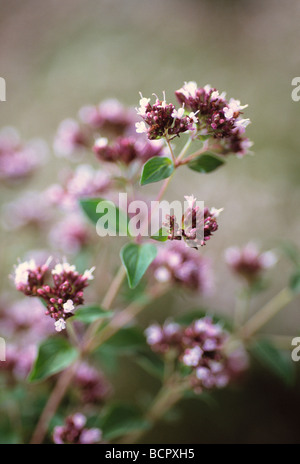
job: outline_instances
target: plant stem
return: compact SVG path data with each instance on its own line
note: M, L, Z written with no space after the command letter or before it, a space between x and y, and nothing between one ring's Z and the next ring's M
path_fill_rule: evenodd
M177 162L182 160L184 157L190 146L193 139L190 137L189 137L186 143L182 149L180 153L177 158Z
M76 362L60 374L56 385L41 415L32 437L32 443L38 444L43 442L47 431L48 423L55 413L69 386L75 374L78 363ZM112 325L108 324L103 331L104 334L100 341L100 345L114 334L122 327L135 317L146 305L140 305L133 303L114 318L111 322ZM126 275L126 270L122 264L103 298L101 306L105 309L109 310L119 290ZM83 338L81 350L81 356L90 351L92 346L92 340L101 324L101 321L95 321L89 328ZM172 176L165 180L155 200L160 201L164 194L168 186ZM174 156L171 146L169 144L171 152Z
M176 164L176 160L173 149L172 148L170 141L166 136L165 138L170 151L174 165Z
M69 386L76 372L78 361L76 362L60 374L57 382L49 398L41 415L32 437L31 443L37 444L42 443L46 435L49 422L55 413ZM125 271L122 265L116 275L106 293L102 302L102 306L108 309L112 303L125 276ZM96 325L97 321L89 327L88 332L90 337L97 329Z
M179 160L179 156L176 161L176 165L177 167L180 166L187 164L199 156L207 151L207 147L206 146L202 146L204 147L200 149L190 155L186 158L182 160Z
M248 339L254 334L262 327L283 308L289 303L293 300L294 296L293 291L286 287L282 290L273 298L259 311L250 318L239 331L239 335L243 338Z
M162 386L161 390L158 393L151 407L145 417L146 421L150 424L151 427L165 415L168 410L169 410L181 399L186 388L186 384L169 385L167 384ZM148 428L134 431L126 435L119 440L117 444L134 444L141 439L145 432L149 430Z
M165 293L166 289L159 286L155 286L150 290L146 296L144 303L134 302L130 304L123 310L115 315L110 322L98 335L98 337L95 336L94 339L91 339L85 349L89 352L93 351L100 346L110 338L117 332L135 318L149 303L149 302Z
M244 323L248 313L250 302L250 293L247 288L243 288L240 293L236 296L236 304L234 314L234 328L239 329L243 323Z
M55 413L68 388L70 383L72 380L77 368L79 360L67 369L60 375L53 391L45 407L42 412L32 437L30 444L38 444L42 443L45 437L47 430L49 422Z

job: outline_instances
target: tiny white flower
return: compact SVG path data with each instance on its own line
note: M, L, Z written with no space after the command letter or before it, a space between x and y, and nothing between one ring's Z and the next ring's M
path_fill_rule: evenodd
M170 281L171 275L169 270L164 266L160 266L155 270L154 275L155 278L158 282L163 283Z
M245 129L251 122L249 118L245 118L247 119L237 119L235 122L235 128L237 128L242 134L245 130Z
M179 108L178 110L174 109L171 115L174 118L181 119L184 115L184 107Z
M278 258L275 253L271 251L267 251L267 252L262 253L260 257L260 261L262 265L264 268L268 268L272 267L277 263L278 259Z
M94 145L95 148L99 148L99 149L107 146L108 144L108 139L105 137L99 137L101 138L97 138Z
M144 98L140 92L141 97L140 102L139 100L140 106L139 108L136 108L137 113L141 116L144 116L146 112L146 108L149 102L150 102L150 98Z
M86 423L86 418L83 414L79 413L75 413L72 417L73 422L76 428L80 429L83 428Z
M182 263L182 256L178 253L171 251L173 252L169 253L168 259L168 263L171 268L174 268L178 266Z
M193 81L189 81L191 82L185 82L182 88L180 88L177 92L182 94L183 95L187 98L196 96L197 87L197 83Z
M171 322L164 325L164 331L167 336L171 336L177 333L180 328L180 325L176 323L172 322Z
M200 380L204 380L208 378L210 373L209 369L205 367L199 367L196 371L196 377Z
M217 218L224 209L224 208L217 209L214 207L213 206L210 210L210 213L212 217Z
M73 301L70 299L68 299L67 302L66 301L63 305L63 308L65 313L73 313L75 308Z
M147 126L146 128L145 122L141 121L143 122L137 122L135 125L137 134L138 133L147 133Z
M217 100L219 97L219 91L215 90L217 91L213 91L211 95L211 101Z
M32 258L31 260L20 263L15 269L15 273L14 280L16 285L22 284L25 285L28 283L29 272L30 270L32 271L36 269L36 264L35 262Z
M196 113L192 112L189 113L189 118L193 120L192 121L196 124L198 122L198 118L196 117Z
M234 113L233 109L228 107L224 107L223 111L226 119L228 120L232 118Z
M183 363L188 366L197 366L201 358L203 352L199 346L195 346L194 348L188 349L186 350L184 355L183 356Z
M52 275L58 275L63 273L64 272L68 273L71 272L75 272L76 270L76 269L75 265L70 265L69 263L65 262L63 263L58 263L52 271Z
M162 331L159 325L154 324L150 326L145 330L145 334L147 339L147 343L150 345L152 345L160 342L162 338Z
M194 195L187 196L188 195L184 196L184 197L188 204L188 208L194 208L196 205L196 200L197 200L195 196L194 198Z
M229 101L229 105L228 105L233 111L234 112L238 112L248 107L248 104L242 106L240 100L237 100L233 98L232 97Z
M94 265L91 269L87 270L86 269L82 277L85 279L89 280L93 280L94 278L93 273L95 269L95 267Z
M203 87L203 88L207 94L211 89L211 86L208 84Z
M64 319L62 318L61 318L57 320L54 325L55 325L55 330L58 332L60 332L66 328L66 323Z

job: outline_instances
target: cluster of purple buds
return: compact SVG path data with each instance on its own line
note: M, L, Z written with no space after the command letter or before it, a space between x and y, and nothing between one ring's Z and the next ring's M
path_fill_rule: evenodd
M196 115L193 111L186 115L184 106L177 110L172 103L167 104L164 95L164 99L162 102L156 95L156 102L151 106L150 99L144 98L141 94L140 107L136 109L138 114L144 121L136 123L136 129L137 133L146 133L150 140L154 140L162 137L166 137L170 139L180 135L182 133L195 130L195 124L199 121Z
M232 379L236 377L248 367L248 357L243 345L234 345L230 348L229 339L229 335L218 323L214 323L210 317L204 317L195 321L187 327L182 327L177 324L171 323L164 324L161 328L157 323L149 327L145 332L148 343L154 351L158 352L165 353L171 350L175 351L180 362L190 369L189 380L192 387L196 393L200 393L203 389L220 388L225 387Z
M183 241L172 241L159 248L157 256L151 266L154 277L158 282L176 285L180 284L182 286L195 291L198 291L204 294L210 292L212 285L211 271L209 261L194 250L186 245Z
M45 143L41 140L32 140L26 143L21 140L18 133L13 128L6 128L0 131L0 179L8 181L19 180L26 178L33 174L41 165L43 165L47 157L48 151Z
M37 191L30 191L24 192L24 193L13 201L10 202L3 205L3 211L2 224L6 229L13 230L28 226L31 226L41 228L51 219L51 204ZM32 206L34 203L34 209Z
M52 246L56 249L60 249L66 253L75 254L79 252L82 248L90 242L91 237L90 230L86 222L81 215L74 212L69 214L63 219L59 222L55 224L52 228L49 233L49 241Z
M88 197L99 197L108 191L111 186L111 178L107 172L100 170L95 170L91 165L81 164L64 180L64 187L58 184L54 184L47 189L45 193L46 198L51 204L59 206L66 210L70 210L70 211L78 209L78 199Z
M37 355L37 345L33 343L22 345L24 344L12 344L8 343L6 347L6 359L4 363L0 362L0 370L5 370L5 372L11 374L15 378L19 380L25 380L31 370Z
M178 324L171 321L167 321L161 326L156 323L148 327L145 331L146 338L148 343L154 351L162 353L166 353L173 348L177 350L180 345L182 337L182 327Z
M109 99L104 101L97 106L84 106L79 112L79 116L82 122L95 130L101 130L101 132L105 132L117 136L123 135L128 133L134 124L135 120L135 114L133 108L127 108L121 104L117 99Z
M219 94L218 90L207 85L202 88L198 88L196 82L186 82L183 87L176 91L175 94L179 102L184 105L187 110L192 110L198 117L197 130L200 135L206 135L211 136L218 142L222 142L219 148L222 154L233 152L240 156L242 156L247 153L252 144L244 135L245 129L251 120L241 118L242 112L248 105L241 105L240 101L232 98L228 101L225 98L225 93Z
M74 378L74 385L79 389L82 402L85 403L99 403L104 401L111 392L111 387L107 380L104 376L103 373L94 367L84 362L79 365Z
M73 315L77 306L84 304L83 291L88 285L88 281L93 279L93 272L95 268L85 271L82 275L77 272L75 266L65 262L57 264L51 272L53 281L52 286L44 283L45 275L49 269L50 259L43 266L37 266L34 260L21 263L15 268L14 280L16 288L20 291L29 296L38 296L45 302L46 308L46 314L55 320L55 329L59 332L66 328L66 320Z
M86 417L80 413L76 413L67 417L63 426L56 426L53 431L53 440L55 444L95 444L100 443L102 436L102 431L98 428L86 428Z
M44 313L44 306L39 299L32 300L28 299L22 299L11 304L3 303L3 307L1 307L0 318L0 323L3 333L5 333L5 337L10 339L14 338L21 342L25 345L29 345L30 343L37 342L49 335L53 332L53 326L50 320L47 318L42 317ZM31 317L27 317L29 313Z
M149 141L130 136L131 137L118 137L114 142L110 144L107 138L103 137L97 139L94 145L93 150L99 159L100 160L106 162L118 162L127 165L137 160L138 161L145 162L154 156L159 156L162 154L164 147L162 141Z
M54 149L57 155L63 157L76 161L82 157L86 150L90 150L93 145L95 139L99 134L99 130L110 136L118 136L127 135L133 132L135 119L133 110L125 108L121 103L116 100L106 100L97 106L85 106L79 112L80 121L73 119L67 119L61 122L54 140Z
M225 258L226 262L233 272L238 275L246 279L250 283L254 281L261 276L261 273L265 270L275 265L277 261L276 255L271 251L260 253L257 247L254 243L248 243L244 248L232 247L228 248L225 252Z
M188 206L181 220L181 225L178 224L175 216L168 215L164 224L168 231L168 240L185 240L191 248L197 248L205 245L207 241L211 238L213 234L218 228L217 218L223 209L218 210L214 208L210 209L206 207L202 209L196 204L196 198L193 196L185 196Z

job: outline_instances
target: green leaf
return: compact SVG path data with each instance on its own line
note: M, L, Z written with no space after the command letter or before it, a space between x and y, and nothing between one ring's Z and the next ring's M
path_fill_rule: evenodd
M121 210L115 205L111 201L100 198L85 198L79 200L79 203L86 216L89 218L92 223L97 225L100 228L105 230L112 235L119 235L126 236L130 235L128 229L128 224L129 220L127 214ZM103 218L104 227L98 222ZM98 208L102 209L100 212Z
M193 160L188 163L188 167L193 170L202 173L208 173L213 171L225 163L226 162L222 159L214 155L213 153L208 152L201 155L194 160Z
M251 351L254 357L265 367L271 372L284 381L285 384L289 385L293 384L295 372L294 369L294 365L291 358L290 353L285 353L279 350L268 340L258 340L251 348Z
M135 327L126 327L121 329L106 342L102 346L106 348L110 348L111 350L115 350L125 352L130 352L135 351L140 348L144 348L146 345L146 341L142 331ZM101 347L98 349L101 350Z
M291 276L290 281L290 287L293 292L297 294L300 293L300 269L299 269Z
M77 309L73 317L72 316L72 320L76 320L80 321L84 323L91 323L97 320L102 318L102 319L111 317L114 313L111 311L104 310L104 309L100 307L95 305L95 306L91 305L91 306L84 307Z
M164 242L168 240L168 233L167 229L164 228L160 228L154 236L153 234L150 238L157 241L162 242Z
M147 161L143 167L143 169L140 184L144 185L156 182L168 178L172 174L174 170L174 166L172 162L169 158L165 157L152 157Z
M138 365L151 375L161 380L163 378L164 374L164 363L162 359L154 353L151 351L146 351L139 353L135 359Z
M133 406L125 404L117 403L110 407L102 421L101 428L103 432L103 436L105 440L111 440L126 434L135 430L145 429L149 427L149 423L144 419L139 409Z
M155 258L157 253L157 250L155 246L151 244L145 244L127 243L121 250L120 256L127 273L129 288L135 288L138 284L145 273L149 266Z
M29 382L40 381L56 373L61 371L70 365L74 361L75 361L79 354L76 348L71 345L66 339L58 337L51 337L40 344L37 358L31 371L28 378Z

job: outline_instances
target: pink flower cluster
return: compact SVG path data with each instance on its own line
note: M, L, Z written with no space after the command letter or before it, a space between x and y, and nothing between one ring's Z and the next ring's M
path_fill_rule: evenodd
M7 181L21 180L28 177L34 173L46 160L48 151L44 142L40 140L33 140L26 142L21 141L19 134L13 128L3 128L0 133L0 179Z
M158 352L165 353L171 349L175 350L181 363L190 368L189 379L192 387L196 393L200 393L203 389L220 388L224 387L228 384L230 380L236 377L248 367L248 357L243 345L235 346L232 350L229 343L229 335L219 324L215 323L208 316L195 321L186 328L174 323L165 323L162 327L157 324L150 326L145 332L148 343L154 351Z
M113 143L109 144L108 139L103 137L96 140L93 149L99 160L106 162L119 162L128 165L135 161L145 162L150 158L154 156L159 156L163 153L164 146L161 141L150 141L130 136L131 137L118 137Z
M127 135L133 132L135 119L133 110L125 108L121 103L116 100L111 99L104 101L97 106L85 106L79 112L79 117L80 121L73 119L67 119L61 122L54 141L54 149L58 156L65 157L75 161L83 155L85 151L91 149L95 140L99 135L99 131L113 137Z
M163 137L173 138L187 131L195 129L195 124L198 120L193 111L188 115L184 115L184 107L177 110L172 103L167 104L165 98L162 102L157 96L155 102L152 106L150 103L150 99L142 97L141 94L140 106L137 110L138 115L144 120L135 124L137 133L146 133L150 140L154 140Z
M256 245L250 242L244 248L232 247L228 248L225 252L225 258L226 262L233 272L240 276L244 278L250 283L254 281L261 276L261 273L265 270L275 265L277 261L276 255L271 251L260 253Z
M83 291L88 285L88 281L93 279L93 272L95 268L85 271L82 275L77 272L75 266L65 262L57 264L51 272L53 283L51 286L45 283L45 278L46 274L49 269L50 259L43 266L38 266L32 258L31 260L18 264L15 268L14 279L15 285L18 290L29 296L38 296L44 301L46 308L46 314L55 320L55 329L59 332L66 328L66 320L74 314L77 306L84 304Z
M104 376L99 370L88 364L83 361L79 366L76 372L74 380L74 385L79 389L82 402L85 403L96 403L103 402L107 397L111 391L111 387L107 380Z
M245 129L251 120L241 118L242 110L249 105L241 105L240 101L232 98L229 101L225 99L225 93L219 94L218 90L208 85L202 88L198 88L196 82L186 82L183 87L176 91L175 94L179 102L184 105L185 109L192 111L197 115L198 120L197 125L197 129L200 135L206 135L211 136L218 142L223 142L220 145L221 153L226 154L232 152L240 156L245 155L252 144L244 135Z
M54 225L51 229L48 236L50 245L56 249L63 250L65 253L74 254L78 253L83 247L91 242L91 236L90 229L88 225L84 219L81 215L74 212L69 214L61 220Z
M218 228L217 218L222 210L213 208L210 209L206 207L202 209L196 205L196 198L193 196L184 196L189 205L182 218L181 225L178 224L175 216L167 216L166 221L163 225L168 229L168 240L183 240L188 241L189 246L193 248L197 248L200 246L204 246Z
M75 413L65 419L65 424L62 426L55 426L53 433L53 440L55 444L95 444L100 443L102 436L102 431L98 428L87 428L85 427L87 419L83 414L79 413Z
M158 254L151 266L154 277L158 282L176 285L180 284L182 286L192 290L204 293L209 293L212 285L211 271L209 261L194 250L181 241L172 241L159 248Z
M111 180L110 176L107 172L100 170L96 170L91 165L82 164L77 166L74 172L69 173L63 181L64 185L54 184L47 189L45 193L47 199L54 205L60 206L62 209L71 211L78 209L78 199L88 197L88 198L100 196L107 192L111 185Z

